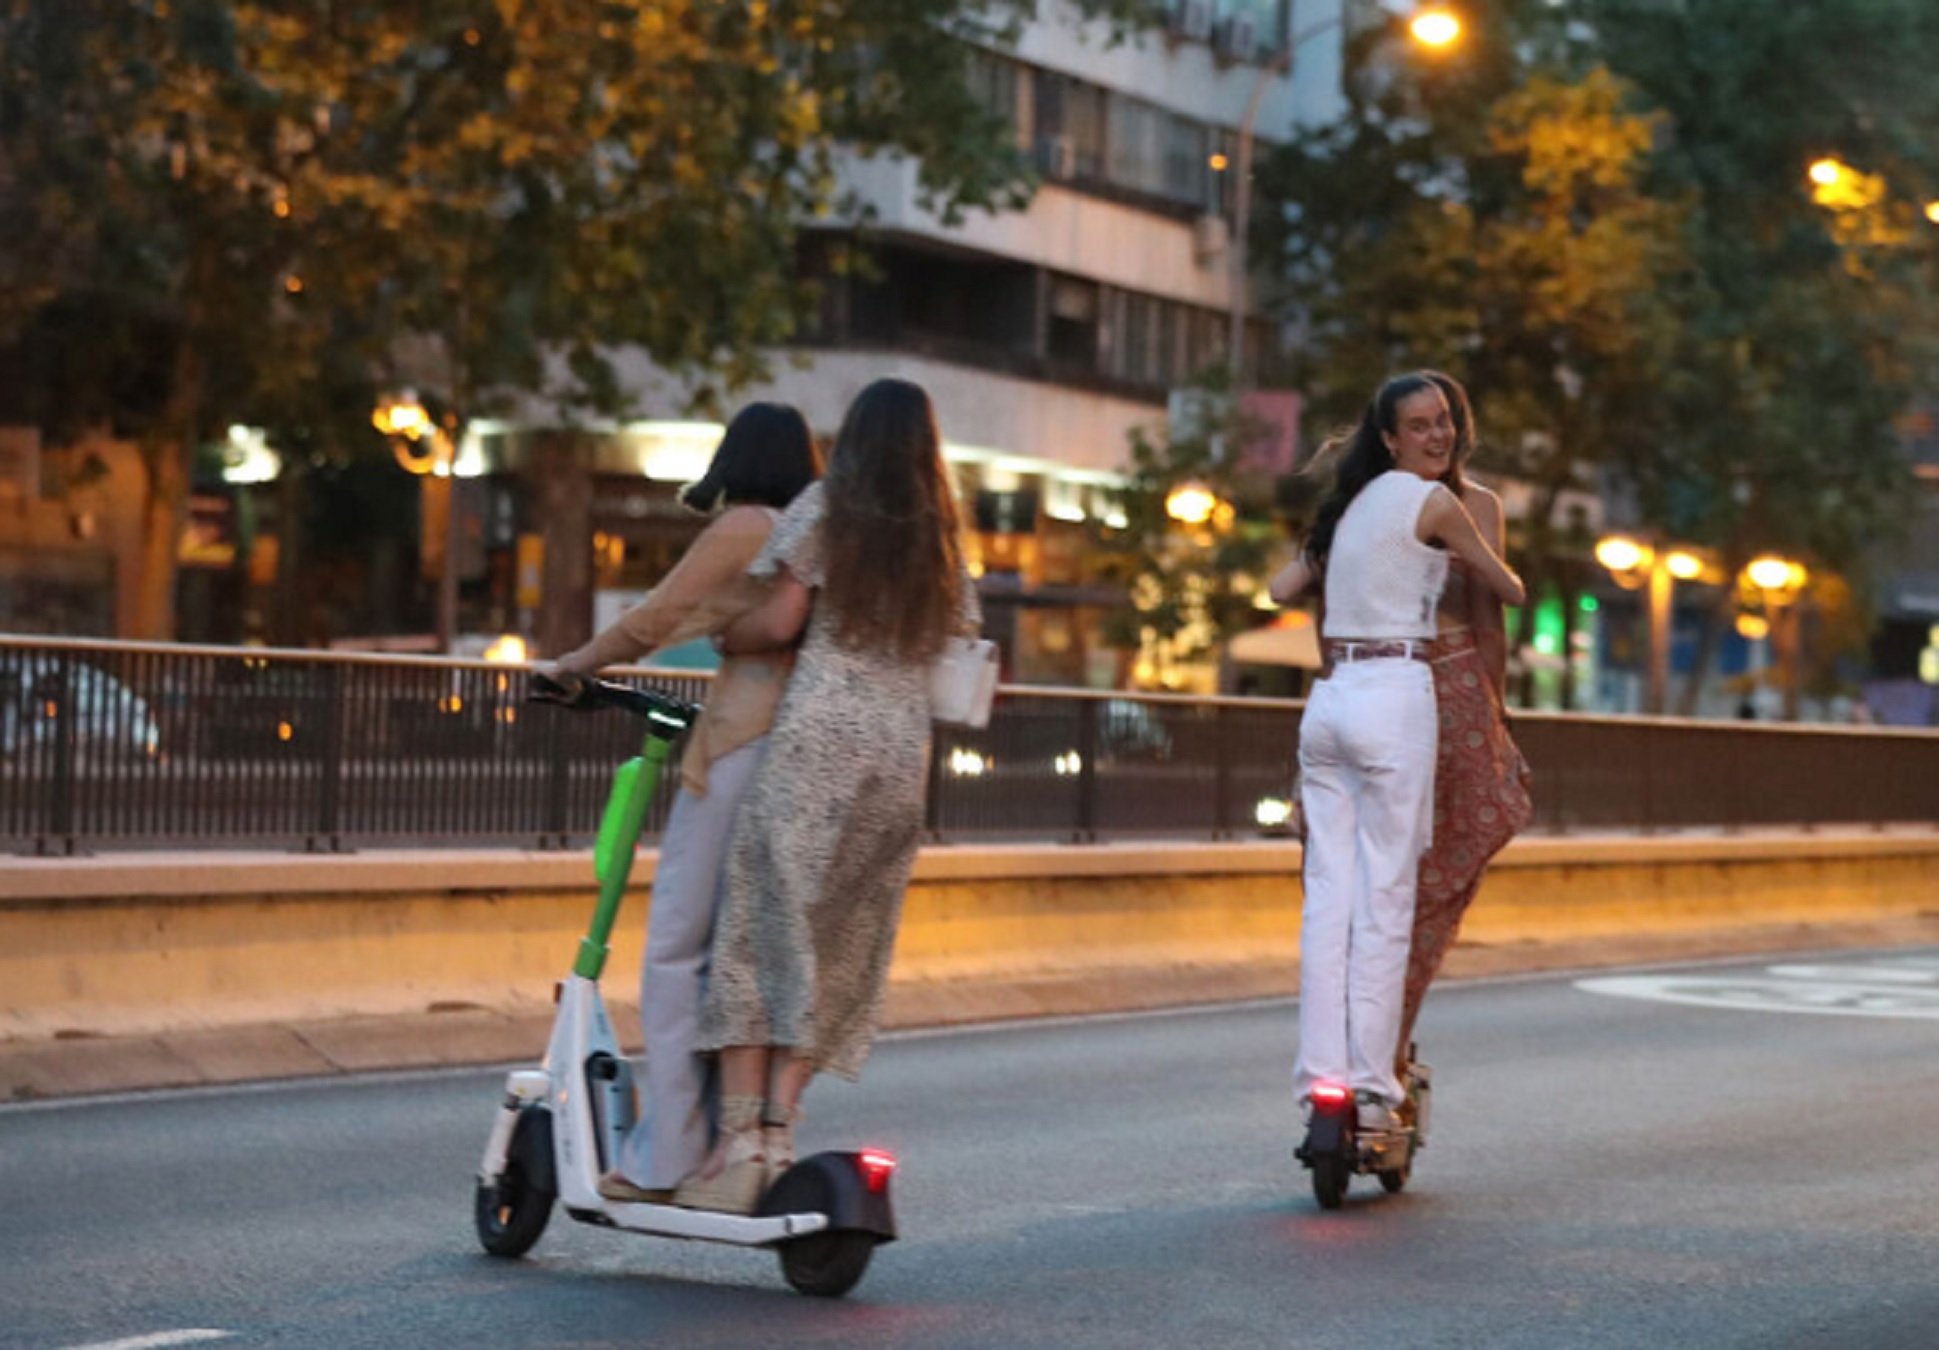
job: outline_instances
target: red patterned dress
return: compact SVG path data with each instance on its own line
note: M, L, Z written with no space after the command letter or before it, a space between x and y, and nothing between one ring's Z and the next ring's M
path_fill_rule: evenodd
M1489 861L1531 819L1530 770L1508 732L1500 699L1473 631L1465 627L1441 633L1435 640L1432 667L1439 720L1432 845L1420 863L1411 953L1406 978L1399 1053L1404 1063L1421 1001L1456 938L1460 923L1476 894ZM1466 618L1470 611L1470 594L1478 585L1461 560L1452 559L1441 612Z

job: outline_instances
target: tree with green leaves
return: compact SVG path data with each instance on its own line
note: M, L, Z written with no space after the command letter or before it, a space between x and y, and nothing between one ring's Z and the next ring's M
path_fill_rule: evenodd
M1127 482L1113 494L1124 523L1095 527L1093 562L1098 580L1121 587L1126 599L1105 617L1104 641L1121 652L1138 654L1163 676L1171 663L1200 662L1214 655L1225 641L1252 625L1273 552L1283 544L1271 477L1248 469L1247 446L1272 433L1232 398L1228 373L1214 370L1198 378L1173 405L1177 414L1164 430L1140 428L1130 437Z
M0 21L0 343L15 353L11 416L60 433L107 422L143 445L150 480L139 608L143 636L170 635L174 569L192 451L224 420L264 425L280 445L341 453L364 439L374 395L413 372L458 420L522 405L610 415L628 411L611 353L634 347L705 402L761 373L763 350L790 337L814 298L795 270L795 231L838 206L837 153L903 152L920 160L922 189L944 213L1016 204L1030 180L1007 129L978 103L966 78L965 35L1002 41L1030 8L1026 0L419 0L408 5L365 0L4 0ZM1090 7L1129 17L1137 0L1110 0Z
M1794 552L1843 571L1859 566L1862 540L1889 523L1898 464L1891 424L1930 372L1934 230L1914 228L1921 199L1935 196L1933 64L1939 15L1915 0L1763 6L1747 0L1687 5L1648 0L1496 1L1474 17L1475 49L1435 68L1383 64L1361 43L1347 118L1294 144L1267 169L1264 195L1276 208L1261 224L1278 246L1286 300L1305 325L1307 390L1324 415L1344 415L1384 373L1410 365L1442 364L1470 383L1484 432L1484 461L1535 489L1517 543L1532 591L1580 545L1553 511L1563 492L1618 481L1635 499L1644 521L1678 540L1713 546L1732 570L1758 550ZM1803 175L1813 159L1834 152L1894 187L1828 204L1815 198Z

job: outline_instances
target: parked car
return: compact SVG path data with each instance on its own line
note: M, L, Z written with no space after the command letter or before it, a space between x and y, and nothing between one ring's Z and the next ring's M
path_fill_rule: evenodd
M83 757L156 757L160 752L160 730L147 702L114 677L78 660L66 662L43 653L29 653L12 660L0 655L0 753L17 754L34 747L53 745L63 707L73 720L75 752Z

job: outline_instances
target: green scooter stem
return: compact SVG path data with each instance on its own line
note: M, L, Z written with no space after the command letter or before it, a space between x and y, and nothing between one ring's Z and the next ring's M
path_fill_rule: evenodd
M640 833L670 748L668 742L650 734L645 739L641 756L622 764L616 772L595 847L595 868L600 884L599 898L589 931L582 940L572 973L588 980L598 980L609 952L609 937L624 899Z

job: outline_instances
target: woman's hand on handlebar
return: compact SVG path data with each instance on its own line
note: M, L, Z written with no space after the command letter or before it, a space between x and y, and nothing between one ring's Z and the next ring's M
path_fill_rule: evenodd
M578 703L585 694L586 677L578 672L563 666L557 661L540 662L532 668L531 693L534 698L567 704Z

